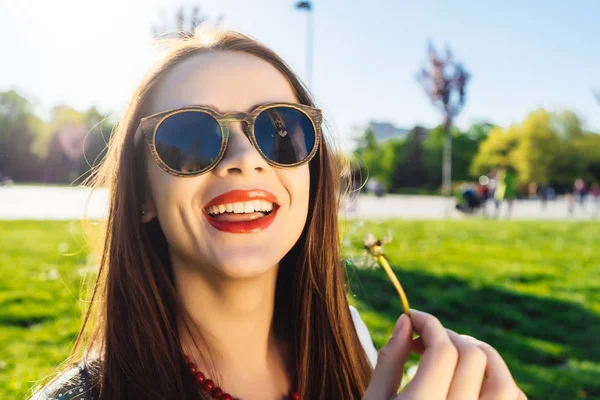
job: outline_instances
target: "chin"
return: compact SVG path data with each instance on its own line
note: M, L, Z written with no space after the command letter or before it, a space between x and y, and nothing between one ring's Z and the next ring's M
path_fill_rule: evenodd
M261 240L250 243L244 243L240 241L236 243L230 243L211 246L210 252L202 257L219 273L225 277L233 279L245 279L257 277L266 274L276 268L281 260L289 251L294 243L280 243L271 239L269 240Z
M232 279L250 279L262 276L276 269L278 265L278 261L259 259L236 259L234 260L230 259L216 265L216 267L221 274L227 278Z

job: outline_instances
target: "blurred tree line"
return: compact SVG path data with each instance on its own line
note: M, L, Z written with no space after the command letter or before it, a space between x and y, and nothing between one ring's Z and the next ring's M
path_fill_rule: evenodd
M82 112L63 105L55 107L51 110L49 120L44 121L34 113L32 103L12 89L6 92L0 92L0 174L11 178L16 182L73 183L77 184L85 179L89 174L90 168L98 164L104 155L106 144L114 127L94 106Z
M65 105L56 106L51 110L49 120L43 120L33 112L33 103L13 89L5 92L0 92L0 177L9 177L16 182L32 182L77 184L82 182L89 176L91 168L99 164L103 159L109 139L115 124L106 118L93 106L86 110L80 111ZM160 22L152 26L153 38L186 37L191 35L198 26L209 22L209 17L202 12L199 6L188 7L180 5L171 19L166 12L162 12ZM223 21L225 16L220 14L212 24L218 27Z
M453 183L471 182L499 167L512 167L518 173L518 181L524 193L529 183L552 187L560 193L571 189L576 178L580 177L588 183L600 181L600 135L585 130L582 120L572 111L549 112L541 108L531 113L519 124L515 124L505 129L486 122L474 124L464 132L452 126L452 179ZM439 193L442 182L441 169L445 128L441 125L429 130L419 126L412 129L404 138L378 142L374 131L367 128L359 139L354 155L356 168L355 173L360 174L363 181L366 177L375 178L386 186L388 191L398 193Z
M541 108L529 114L521 123L502 128L489 123L474 124L464 132L452 126L452 178L455 183L472 181L498 167L512 167L517 173L521 186L531 183L553 187L559 192L569 191L578 176L588 183L600 181L600 135L586 130L581 119L572 111L549 112ZM90 168L101 161L114 126L94 107L81 111L63 105L52 108L48 120L43 120L34 113L32 102L13 90L0 93L0 174L12 178L15 182L80 183L89 175ZM393 139L383 142L378 141L375 132L368 129L362 133L354 154L357 160L355 174L361 174L363 182L366 177L377 178L390 192L417 193L438 193L442 182L441 169L445 131L442 125L432 129L416 126L403 139Z

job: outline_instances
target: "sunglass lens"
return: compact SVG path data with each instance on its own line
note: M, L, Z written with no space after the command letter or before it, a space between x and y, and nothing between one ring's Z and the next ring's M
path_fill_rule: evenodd
M312 150L315 145L315 131L310 119L302 112L296 109L289 107L272 107L260 113L255 123L254 128L255 137L259 147L266 157L274 162L285 165L291 165L305 160Z
M156 150L160 158L167 166L176 171L187 174L202 172L212 165L219 155L222 143L222 133L219 125L213 117L203 112L193 111L185 111L167 117L159 126L155 138Z

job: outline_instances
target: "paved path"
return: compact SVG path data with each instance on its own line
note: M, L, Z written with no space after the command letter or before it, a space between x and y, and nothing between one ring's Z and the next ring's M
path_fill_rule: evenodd
M81 218L87 213L88 218L94 219L104 217L106 208L107 192L103 190L92 193L90 189L84 188L41 186L18 186L0 187L0 219L53 219L60 220ZM445 211L447 202L443 198L435 196L415 196L389 195L382 198L370 196L360 196L357 202L348 211L343 211L342 215L354 218L371 218L375 219L392 218L415 219L443 219L446 215ZM600 209L589 202L584 209L576 207L574 216L568 217L566 201L562 198L549 202L544 211L539 201L516 201L513 207L512 219L532 219L536 220L557 219L600 219ZM450 218L465 218L462 214L452 210L452 202ZM500 217L504 218L506 214L505 204L501 210ZM493 214L493 204L488 204L489 213Z
M481 211L474 215L465 216L462 212L454 210L455 200L436 196L418 196L390 195L382 198L377 198L373 196L360 196L356 204L343 214L349 217L376 219L391 218L414 219L444 219L448 216L454 219L478 217L482 216ZM589 200L583 209L577 205L574 210L573 215L569 215L567 203L565 197L560 197L556 200L549 201L544 209L539 200L519 200L514 202L510 215L510 219L523 220L561 220L574 219L578 220L593 219L600 220L600 204L592 204ZM486 212L489 217L495 217L494 201L487 201ZM508 206L505 202L499 209L499 218L505 220L508 216Z
M0 187L0 219L53 219L57 220L80 219L86 215L91 219L102 218L106 213L107 191L99 191L90 196L92 192L89 188L75 187L29 186L11 186L9 187Z

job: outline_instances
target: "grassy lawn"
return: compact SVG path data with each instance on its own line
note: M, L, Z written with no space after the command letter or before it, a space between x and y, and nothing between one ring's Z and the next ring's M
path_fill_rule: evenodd
M474 336L495 346L506 360L517 381L531 399L550 400L586 398L600 399L600 235L600 223L463 221L415 222L395 221L379 223L346 222L346 254L359 265L365 265L359 247L366 231L382 237L391 229L394 241L385 247L386 252L407 293L411 307L433 313L450 329ZM377 346L384 345L401 310L399 299L384 272L378 269L357 268L351 274L352 297L371 331Z
M355 263L350 272L351 301L357 306L369 328L378 347L385 343L401 309L396 293L382 270L366 268L360 242L367 231L382 236L391 230L394 241L386 246L386 252L406 290L412 307L433 313L449 328L475 336L494 345L505 358L520 385L532 400L600 399L600 231L600 223L466 221L392 221L381 223L350 221L343 224L345 254ZM25 397L34 383L46 375L67 356L80 321L77 300L80 296L80 283L87 270L85 266L87 252L83 244L79 222L0 221L0 399L20 399Z

